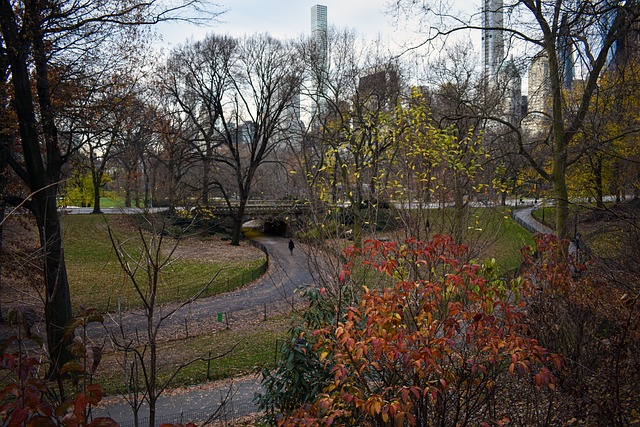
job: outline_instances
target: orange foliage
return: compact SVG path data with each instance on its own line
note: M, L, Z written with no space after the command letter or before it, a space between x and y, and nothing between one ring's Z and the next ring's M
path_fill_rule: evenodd
M555 388L555 377L545 364L549 362L554 369L561 369L562 359L548 352L527 334L517 297L517 283L507 283L487 274L483 266L462 261L467 249L445 236L436 236L429 242L407 240L403 245L368 240L362 249L351 248L344 252L348 262L342 277L350 277L356 264L393 278L394 285L385 289L366 289L359 304L348 308L337 322L315 332L316 349L331 371L334 380L314 402L279 420L280 426L361 425L457 425L463 421L492 419L487 410L502 377L507 373L533 380L538 387Z

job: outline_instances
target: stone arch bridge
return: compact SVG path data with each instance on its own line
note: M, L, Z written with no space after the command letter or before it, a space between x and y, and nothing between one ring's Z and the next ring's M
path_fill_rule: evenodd
M310 211L309 206L301 202L276 200L258 200L254 201L249 201L246 206L243 217L243 222L255 221L260 222L265 232L272 232L278 234L286 234L289 230L292 224L298 221ZM231 206L225 203L215 203L210 205L213 214L225 222L231 222L237 211L238 203L231 202Z

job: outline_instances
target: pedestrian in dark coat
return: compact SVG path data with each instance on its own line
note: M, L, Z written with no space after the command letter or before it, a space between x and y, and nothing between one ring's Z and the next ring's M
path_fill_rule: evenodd
M295 247L295 245L292 239L290 239L288 245L288 247L292 256L293 252L293 251Z

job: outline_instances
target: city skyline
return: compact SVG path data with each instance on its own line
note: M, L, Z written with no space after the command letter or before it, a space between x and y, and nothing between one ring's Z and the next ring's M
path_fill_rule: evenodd
M398 36L391 22L392 17L384 13L386 0L351 0L347 2L335 0L318 1L314 0L279 0L276 6L257 0L226 0L218 2L222 9L227 11L219 17L219 22L206 27L170 24L159 26L166 47L171 47L183 43L191 38L200 39L208 33L228 34L237 37L259 33L268 33L276 38L293 39L303 35L309 35L309 12L314 5L319 4L327 7L330 15L328 25L340 28L353 28L369 39L373 39L379 33L393 44L393 38Z

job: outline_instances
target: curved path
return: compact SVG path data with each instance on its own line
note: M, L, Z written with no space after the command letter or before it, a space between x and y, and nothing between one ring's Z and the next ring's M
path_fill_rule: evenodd
M190 324L213 324L217 322L217 312L232 312L241 319L243 313L250 314L262 313L265 305L291 305L295 290L303 288L313 284L313 278L308 267L308 256L298 244L292 256L288 248L288 239L266 236L254 239L266 246L269 253L269 268L267 273L253 283L240 289L222 295L198 300L188 306L181 308L163 323L162 330L171 333L184 329L185 320ZM164 422L180 422L180 418L174 418L182 413L189 414L199 413L200 419L216 411L227 395L232 395L236 414L255 412L255 406L251 403L255 392L261 388L259 378L249 377L233 382L227 381L217 386L211 387L196 386L180 393L166 394L160 397L157 404L157 416ZM132 425L133 414L129 405L121 398L93 410L93 417L108 416L124 426ZM112 331L122 326L127 334L146 328L146 318L139 313L131 312L116 318L105 319L106 326ZM141 419L148 417L148 408L144 405L139 414ZM91 334L95 337L101 331L93 330Z
M165 313L177 310L162 322L161 334L166 334L173 337L185 330L185 325L189 325L216 324L218 313L233 313L233 317L242 317L249 314L263 313L265 305L269 308L279 305L291 305L295 295L294 291L313 284L313 279L307 264L307 255L298 247L290 254L288 247L288 239L266 236L254 239L264 245L269 253L269 269L264 275L252 283L237 290L212 297L198 299L180 309L174 305L167 305L156 308L156 318L160 318ZM147 320L142 310L133 310L120 315L110 313L105 320L105 325L111 333L119 334L120 327L126 335L144 331L147 326ZM101 326L96 325L90 329L92 337L105 336Z
M520 209L512 211L512 216L516 222L532 233L539 233L555 235L555 231L534 219L532 215L533 210L540 206L539 204L536 204ZM569 244L569 253L576 253L576 245L573 239Z
M189 322L216 322L217 312L233 311L238 312L262 310L263 304L286 303L290 304L295 289L313 285L313 278L307 265L308 257L298 246L294 251L294 256L290 255L287 245L288 239L269 237L262 237L255 240L265 245L269 253L270 261L269 272L249 286L220 296L199 300L190 307L181 309L169 320L167 327L179 328L183 326L186 317ZM185 422L191 419L190 414L200 421L217 411L228 411L227 414L219 414L220 419L229 419L235 416L252 413L257 409L252 400L255 393L260 390L260 379L254 376L236 380L226 381L210 387L195 386L179 393L163 395L158 401L157 416L162 422ZM94 409L93 416L110 416L124 427L133 426L132 410L127 403L120 400ZM531 232L554 233L551 229L537 222L531 215L533 205L513 212L514 219ZM128 328L144 329L145 319L138 315L131 313L123 317L123 322ZM148 416L148 408L144 405L139 414L141 420ZM234 405L224 407L220 403L228 396Z

